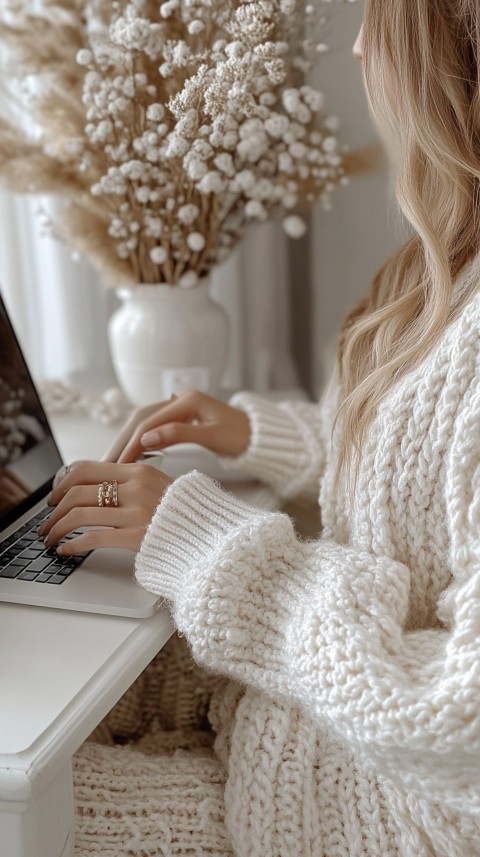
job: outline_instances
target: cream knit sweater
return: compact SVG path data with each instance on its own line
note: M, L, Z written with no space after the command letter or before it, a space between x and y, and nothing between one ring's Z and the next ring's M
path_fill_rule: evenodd
M199 855L258 857L474 857L480 852L480 299L478 292L444 333L435 350L387 395L369 432L354 500L334 488L336 449L330 449L330 433L338 390L333 380L320 404L292 403L273 404L245 393L232 401L248 413L253 431L250 448L236 463L273 486L284 498L305 495L320 497L323 537L309 543L298 539L288 516L247 507L196 471L175 481L157 510L136 561L138 583L166 598L198 664L229 679L216 690L209 714L217 734L215 747L147 757L132 749L84 746L76 759L79 832L77 854ZM111 808L110 833L105 834L105 804Z

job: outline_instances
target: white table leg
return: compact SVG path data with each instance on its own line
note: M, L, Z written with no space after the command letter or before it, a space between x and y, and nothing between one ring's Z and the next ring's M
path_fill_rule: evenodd
M33 794L28 804L20 801L0 801L1 854L10 857L73 857L73 836L74 814L73 788L71 759L55 777L44 785L36 779L32 790Z

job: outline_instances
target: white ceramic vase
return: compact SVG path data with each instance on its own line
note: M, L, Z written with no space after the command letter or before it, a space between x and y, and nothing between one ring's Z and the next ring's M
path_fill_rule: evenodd
M224 367L227 343L228 323L224 310L210 298L207 280L190 289L162 284L142 285L117 290L122 304L113 314L109 323L108 333L113 364L121 388L132 404L139 406L167 399L187 388L196 389L217 396Z

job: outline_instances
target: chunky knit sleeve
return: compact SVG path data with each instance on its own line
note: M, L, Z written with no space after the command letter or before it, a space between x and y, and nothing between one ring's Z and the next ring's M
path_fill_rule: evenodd
M480 782L480 467L471 472L475 483L463 488L468 501L465 510L453 509L448 525L459 532L458 549L452 553L453 581L443 600L444 625L421 630L405 631L410 579L416 570L392 559L323 539L308 543L299 541L287 515L253 509L223 491L206 476L196 473L180 478L168 490L145 537L136 565L137 579L143 586L170 601L178 629L186 636L196 659L204 666L302 709L319 723L328 722L343 743L410 788L426 789L462 812L476 804ZM475 444L480 462L480 432L477 427Z
M287 401L276 403L257 395L249 393L237 393L230 401L231 405L245 411L249 419L251 428L251 442L245 453L235 458L222 458L222 463L227 469L231 466L246 472L272 487L279 496L285 499L302 496L318 500L319 482L322 476L330 441L330 433L333 422L338 389L335 376L331 378L319 403L300 401Z

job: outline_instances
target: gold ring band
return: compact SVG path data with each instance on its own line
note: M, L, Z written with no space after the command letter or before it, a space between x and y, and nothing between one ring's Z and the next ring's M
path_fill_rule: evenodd
M105 481L98 484L97 493L97 502L99 507L111 507L109 506L118 507L118 484L117 480L113 480L110 482Z

